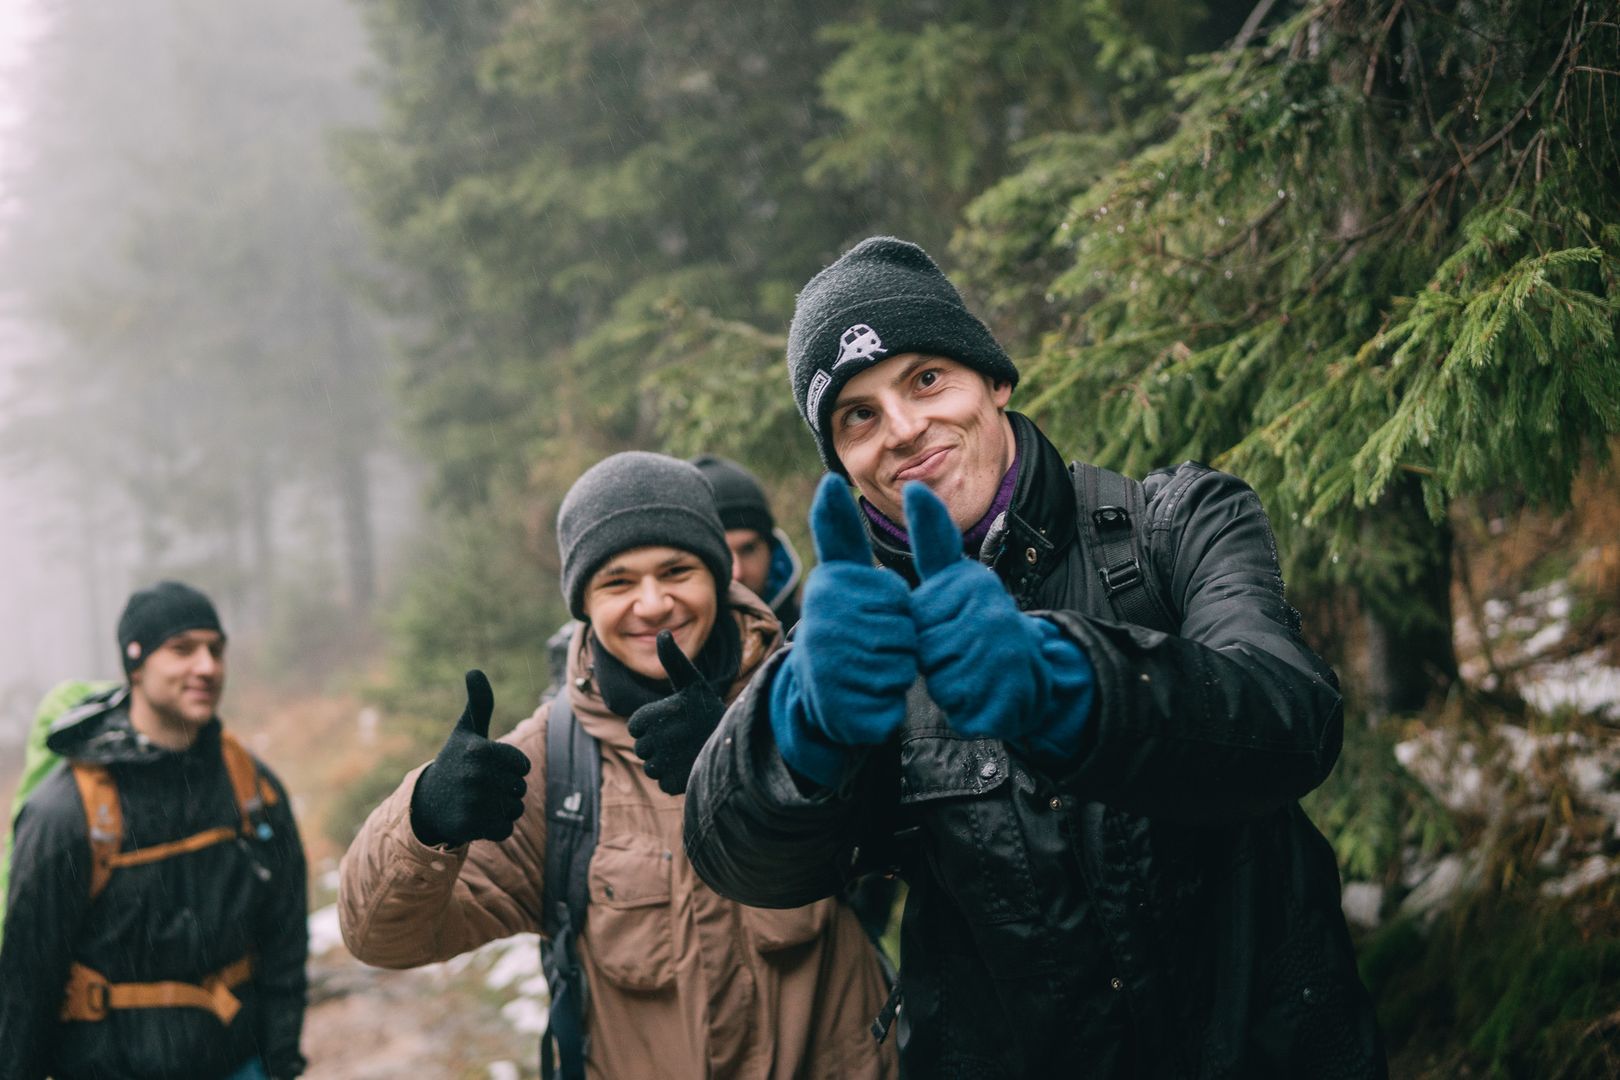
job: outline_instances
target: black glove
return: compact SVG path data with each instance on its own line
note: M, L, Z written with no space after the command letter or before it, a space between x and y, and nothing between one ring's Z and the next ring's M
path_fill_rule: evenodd
M684 793L697 756L709 736L716 728L725 710L724 704L675 642L668 630L657 634L656 646L659 659L675 690L671 696L642 706L628 720L628 731L635 740L634 751L644 762L643 769L666 794L679 795Z
M475 839L501 841L512 835L515 820L521 816L530 761L519 748L487 738L493 706L492 690L484 673L475 669L466 673L467 705L440 752L418 779L411 801L410 816L413 833L425 844L459 846Z

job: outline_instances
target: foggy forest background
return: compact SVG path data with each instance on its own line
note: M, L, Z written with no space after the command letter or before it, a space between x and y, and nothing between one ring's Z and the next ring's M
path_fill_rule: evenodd
M854 241L880 231L918 241L941 261L1021 365L1013 406L1033 416L1066 454L1135 473L1192 457L1248 478L1269 509L1307 636L1341 671L1351 710L1341 765L1306 807L1337 849L1362 959L1401 1076L1616 1076L1620 1060L1620 495L1609 460L1620 425L1620 11L1597 0L798 0L742 5L726 0L279 0L275 3L31 1L18 7L0 90L0 559L0 794L7 794L35 701L58 679L116 675L112 627L131 587L177 575L213 594L233 639L226 715L284 741L271 762L299 795L305 833L336 855L371 806L442 740L472 665L492 676L499 726L526 717L547 680L544 640L564 618L552 525L560 496L584 467L620 448L722 453L747 463L771 485L782 522L808 554L802 511L820 466L790 397L782 354L796 288ZM324 702L385 720L382 741L304 726Z

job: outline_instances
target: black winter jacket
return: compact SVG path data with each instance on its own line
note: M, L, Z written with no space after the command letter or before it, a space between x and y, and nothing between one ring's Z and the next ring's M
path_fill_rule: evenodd
M731 708L696 764L687 795L685 837L693 867L718 891L753 906L794 906L830 894L852 872L891 862L910 885L901 935L901 982L910 1033L901 1058L907 1075L918 1077L1364 1078L1385 1076L1383 1052L1370 1001L1359 980L1343 916L1334 854L1295 802L1327 776L1341 748L1342 710L1335 675L1298 637L1299 615L1286 603L1271 530L1257 498L1240 480L1189 462L1147 478L1149 554L1181 626L1177 635L1117 623L1077 534L1077 502L1069 472L1055 449L1027 419L1011 413L1021 459L1005 546L986 558L1026 610L1040 610L1080 644L1096 669L1097 695L1077 757L1056 765L1028 760L1001 742L956 736L918 681L899 736L852 765L838 791L810 792L790 773L775 746L768 714L771 680L787 652L778 653ZM909 554L873 536L881 561L913 579Z
M307 909L305 860L285 790L260 764L280 798L267 814L270 836L218 844L151 863L116 869L93 904L88 895L90 855L83 804L70 768L59 769L39 784L18 815L0 968L0 1075L3 1080L82 1080L138 1080L221 1077L254 1057L262 1058L274 1078L298 1076L305 1067L299 1048L306 989ZM108 765L116 781L124 818L124 851L153 846L240 821L221 751L219 722L211 722L185 752L163 751L138 736L130 725L122 689L110 699L71 711L54 727L48 745L63 757ZM76 961L104 974L112 983L171 981L197 983L247 954L253 955L254 975L233 991L242 1006L228 1026L206 1010L183 1007L116 1009L98 1022L61 1022L57 1016L70 964Z

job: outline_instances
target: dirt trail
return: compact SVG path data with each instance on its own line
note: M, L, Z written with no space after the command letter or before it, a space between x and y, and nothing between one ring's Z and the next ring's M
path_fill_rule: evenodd
M305 1080L394 1080L405 1075L415 1078L492 1078L506 1080L537 1076L536 1036L521 1031L502 1013L503 999L512 995L488 989L480 971L470 967L458 970L442 965L422 970L397 972L368 968L348 956L341 947L311 960L311 1004L307 1013L303 1044L310 1065Z
M394 1080L405 1075L420 1080L513 1080L538 1076L536 1030L543 1024L544 981L538 977L538 943L532 936L496 944L445 964L409 971L389 971L365 966L348 954L338 935L333 908L341 849L327 834L327 818L342 805L344 794L384 756L397 752L402 742L385 717L348 694L289 700L259 697L248 690L228 701L227 721L280 776L290 792L309 860L312 892L310 990L303 1045L309 1064L306 1080Z

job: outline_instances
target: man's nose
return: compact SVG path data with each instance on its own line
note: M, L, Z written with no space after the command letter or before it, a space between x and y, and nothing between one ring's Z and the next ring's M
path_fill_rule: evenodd
M637 613L644 618L652 618L666 613L670 605L669 593L656 578L649 577L643 580L638 590L636 602Z
M895 403L884 407L885 427L889 435L891 445L902 446L914 443L927 427L927 420L919 411L902 404Z

